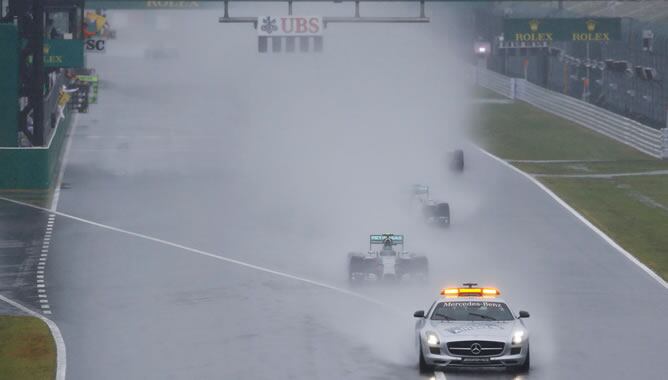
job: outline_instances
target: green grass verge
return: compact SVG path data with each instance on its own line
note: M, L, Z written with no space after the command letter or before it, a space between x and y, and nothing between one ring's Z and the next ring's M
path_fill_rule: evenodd
M0 316L0 378L5 379L22 380L53 379L56 367L56 353L55 344L48 328L41 320L33 317L11 316Z
M668 170L668 162L655 159L606 137L558 117L549 114L522 102L515 102L511 104L478 104L476 111L477 118L473 132L476 140L481 146L500 157L511 160L579 160L579 162L559 163L533 163L513 162L515 166L529 174L591 174L641 172L659 170ZM627 250L665 279L668 279L668 198L668 175L604 178L574 178L538 177L539 180Z
M650 157L631 148L604 137L597 133L581 127L566 120L541 111L523 102L515 102L511 104L483 104L478 107L475 133L478 140L485 148L494 152L506 159L521 160L559 160L563 159L580 160L646 160Z
M668 208L668 198L662 202L648 194L656 193L658 189L668 189L668 176L655 176L653 177L620 177L612 179L589 179L541 178L540 180L594 224L611 237L619 244L665 279L668 279Z

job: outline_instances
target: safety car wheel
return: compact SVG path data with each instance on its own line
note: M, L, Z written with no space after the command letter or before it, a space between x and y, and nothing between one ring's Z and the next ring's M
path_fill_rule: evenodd
M419 361L418 365L420 374L427 374L434 371L434 366L428 364L424 359L423 353L422 352L422 348L420 347L419 357Z

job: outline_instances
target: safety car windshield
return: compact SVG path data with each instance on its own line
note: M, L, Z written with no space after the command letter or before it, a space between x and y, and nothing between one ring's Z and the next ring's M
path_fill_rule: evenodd
M438 303L431 316L431 320L460 321L506 321L513 320L514 318L508 307L503 302L475 301L450 301Z

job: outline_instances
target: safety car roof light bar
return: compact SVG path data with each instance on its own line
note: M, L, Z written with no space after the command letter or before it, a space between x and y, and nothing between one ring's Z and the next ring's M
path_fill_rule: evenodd
M444 288L440 290L440 295L447 297L495 297L500 295L500 291L496 288L488 287L479 287L474 283L466 283L462 285L465 287L453 288Z

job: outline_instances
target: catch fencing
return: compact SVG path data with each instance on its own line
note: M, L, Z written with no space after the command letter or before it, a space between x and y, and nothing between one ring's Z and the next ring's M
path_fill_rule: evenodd
M521 100L543 110L556 115L593 130L634 148L653 157L668 159L668 128L658 130L628 118L572 97L540 87L523 79L510 78L479 66L474 69L477 84L512 99Z

